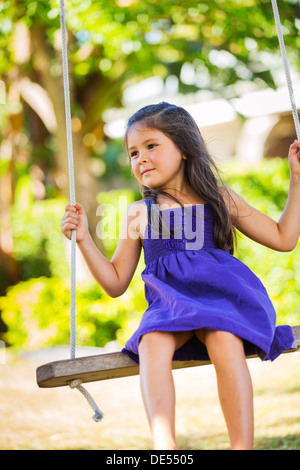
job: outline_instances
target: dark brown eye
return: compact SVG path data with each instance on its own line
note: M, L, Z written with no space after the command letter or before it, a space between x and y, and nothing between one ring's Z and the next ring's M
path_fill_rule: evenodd
M132 158L138 154L138 152L134 151L136 152L132 152L130 155L130 158Z

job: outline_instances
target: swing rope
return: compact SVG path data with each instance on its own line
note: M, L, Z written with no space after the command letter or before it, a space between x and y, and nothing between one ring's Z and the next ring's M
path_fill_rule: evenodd
M74 175L73 152L70 103L69 81L68 72L68 59L66 33L65 11L64 0L60 0L60 22L61 28L62 50L63 78L64 88L65 108L66 122L67 144L69 180L70 202L71 206L75 204L75 182ZM76 306L76 231L72 229L71 236L71 296L70 319L70 355L71 359L75 359L76 355L76 316L75 312ZM77 388L84 396L95 413L93 418L97 423L103 418L103 414L99 409L92 397L82 385L80 379L71 381L70 388Z
M271 0L273 9L274 16L277 32L281 54L283 62L288 90L289 94L292 112L297 136L297 140L300 141L300 125L298 112L294 95L292 80L290 72L289 65L284 40L281 26L280 17L276 0Z

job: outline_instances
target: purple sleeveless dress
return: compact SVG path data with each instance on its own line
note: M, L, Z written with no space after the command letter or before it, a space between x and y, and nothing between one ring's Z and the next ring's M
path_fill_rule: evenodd
M171 208L161 211L163 221L169 229L160 235L151 220L151 228L148 222L145 230L144 251L145 268L142 273L148 306L141 319L139 327L125 345L122 351L139 364L138 346L142 335L152 331L188 331L203 328L230 332L242 338L246 355L256 354L263 360L273 360L285 350L294 347L294 340L291 327L287 325L276 326L276 313L265 287L257 276L243 263L227 251L220 250L215 244L213 235L214 223L213 211L209 204L199 204L190 206ZM195 336L175 352L173 360L181 361L209 359L206 347ZM150 200L144 200L146 204L150 204Z

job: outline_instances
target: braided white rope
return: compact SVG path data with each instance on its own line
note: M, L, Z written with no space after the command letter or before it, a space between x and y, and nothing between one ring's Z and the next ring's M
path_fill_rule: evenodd
M71 123L70 99L69 88L68 65L66 31L64 5L64 0L60 0L60 20L61 28L62 50L63 76L64 88L65 108L66 122L67 144L68 160L69 180L70 202L71 206L75 204L75 182L74 177L73 154L72 134ZM76 231L72 229L71 244L71 329L71 359L75 358L75 311L76 289Z
M70 198L70 204L75 205L75 184L73 158L72 130L71 125L70 95L69 90L68 63L65 14L64 0L60 0L60 19L62 46L63 81L64 85L65 112L66 118L67 147L68 157L69 182ZM76 355L76 339L75 335L76 329L76 315L75 311L76 307L76 231L72 229L71 238L71 296L70 319L70 355L71 359L75 359ZM95 412L93 419L97 422L103 418L103 414L99 409L89 393L80 385L82 381L72 381L71 388L77 388L85 397L92 408Z
M294 94L292 81L289 66L285 45L281 26L280 17L276 0L271 0L273 9L274 16L277 32L283 63L284 68L286 77L287 84L291 105L294 122L297 136L297 140L300 141L300 125L298 113L295 99Z
M95 412L94 416L93 417L94 421L97 422L101 421L103 417L103 414L99 409L96 403L91 396L87 391L81 384L81 380L79 379L74 379L70 384L71 389L76 388L82 393L83 397L84 396L91 407Z

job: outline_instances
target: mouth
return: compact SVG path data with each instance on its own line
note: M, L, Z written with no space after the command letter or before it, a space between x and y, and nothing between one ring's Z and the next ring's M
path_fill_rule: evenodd
M142 172L142 175L144 175L148 173L153 171L154 169L155 168L151 169L148 169Z

